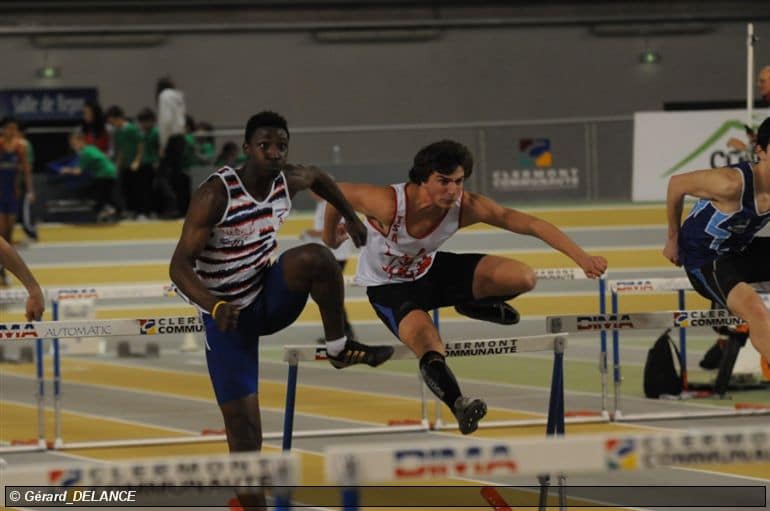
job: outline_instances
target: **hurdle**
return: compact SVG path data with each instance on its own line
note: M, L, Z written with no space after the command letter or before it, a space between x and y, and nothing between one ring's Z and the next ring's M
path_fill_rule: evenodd
M236 496L238 489L245 492L260 488L273 497L271 509L287 510L291 508L291 489L299 484L300 463L297 457L288 453L267 454L250 452L203 456L184 456L168 458L152 458L112 462L64 462L2 467L3 493L9 506L35 507L41 505L39 500L29 500L25 494L41 494L40 489L48 496L58 496L64 499L50 501L78 507L78 496L84 496L84 490L94 489L94 493L113 495L109 500L118 506L165 507L171 506L190 507L226 507ZM102 502L93 505L106 505Z
M611 314L550 316L546 318L546 330L550 333L588 333L598 331L642 330L724 326L735 326L743 324L743 320L722 309L709 309L705 310L679 310L654 312L622 313L618 312ZM620 408L620 378L616 381L614 398L615 408L611 418L615 421L635 421L669 419L700 418L770 414L770 409L751 408L730 410L721 410L717 409L705 411L671 412L649 413L624 415ZM613 339L616 354L619 349L619 336ZM615 360L617 373L619 377L619 356L615 355Z
M565 475L590 473L631 472L686 465L746 463L766 463L770 456L770 431L766 426L740 428L705 428L697 430L639 434L599 434L562 437L503 439L438 439L419 443L340 446L327 447L325 451L325 474L328 481L348 488L349 509L357 509L360 498L360 485L421 481L456 478L499 489L503 496L504 484L487 482L491 479L556 473ZM633 508L691 506L702 501L704 506L712 505L734 496L712 500L726 487L702 487L703 494L667 492L661 486L644 489L622 487L624 501L615 503L605 501L601 503ZM396 485L390 493L378 493L386 502L363 502L367 506L408 506L413 503L405 501L406 486ZM589 488L587 496L580 499L598 502L602 487L578 487L574 490ZM765 487L760 485L751 496L761 508L765 502ZM566 494L559 494L562 510L566 505ZM737 492L747 492L746 486L736 487ZM525 504L510 501L511 508ZM465 490L478 492L479 485Z
M53 322L58 320L60 302L64 300L81 299L103 300L108 299L152 298L175 297L176 293L174 285L161 283L145 283L143 284L104 286L75 286L42 288L44 299L52 305L51 310ZM44 400L45 390L43 359L43 346L42 339L36 339L36 401L38 412L38 440L37 445L0 446L0 452L36 451L46 449ZM54 407L54 429L55 443L61 444L61 378L59 338L52 338L53 389ZM25 288L13 288L0 291L0 306L23 302L29 297Z
M611 420L606 406L607 386L607 351L606 332L600 332L600 357L599 362L600 382L602 390L601 395L601 410L595 417L589 416L574 416L565 418L565 422L569 424L604 423ZM590 280L580 268L540 268L534 270L538 280L579 281ZM533 419L529 420L501 421L487 421L479 424L479 428L521 426L547 425L547 419ZM435 403L434 430L455 429L455 424L445 424L442 417L442 402L435 396ZM606 284L606 274L598 279L599 299L598 307L600 313L604 313L606 306L605 294ZM440 317L438 309L433 309L433 321L436 328L440 331Z
M523 352L554 351L554 360L547 423L547 434L564 434L563 356L566 346L566 335L542 335L529 337L513 338L475 339L445 342L446 358L471 356L512 355ZM328 359L325 347L319 346L295 346L289 345L284 348L283 360L289 364L287 382L287 388L282 448L287 451L291 449L293 437L297 436L293 431L294 413L296 402L296 389L300 362L323 361ZM428 431L430 427L427 417L423 399L421 423L416 425L356 428L305 432L305 436L333 436L341 434L355 435L381 433ZM492 421L484 427L518 426L544 423L540 420L532 421ZM408 347L402 344L396 346L391 360L414 359L414 355ZM457 426L444 425L443 429ZM486 423L481 422L479 428Z

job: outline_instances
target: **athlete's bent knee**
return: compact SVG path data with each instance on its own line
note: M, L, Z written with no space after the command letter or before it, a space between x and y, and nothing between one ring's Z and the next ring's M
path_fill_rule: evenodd
M537 281L537 277L535 271L531 268L528 267L527 269L523 271L520 277L521 289L517 291L520 293L531 291L536 288Z
M315 273L321 273L325 274L329 272L333 274L341 272L339 266L332 252L326 247L319 244L310 244L303 247L302 253L300 257L300 263L302 267L311 269Z

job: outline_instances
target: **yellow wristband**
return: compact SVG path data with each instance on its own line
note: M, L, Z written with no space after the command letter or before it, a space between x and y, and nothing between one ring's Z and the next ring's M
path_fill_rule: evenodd
M215 303L211 311L211 317L214 318L215 318L216 310L217 312L218 307L224 304L227 304L228 302L222 300Z

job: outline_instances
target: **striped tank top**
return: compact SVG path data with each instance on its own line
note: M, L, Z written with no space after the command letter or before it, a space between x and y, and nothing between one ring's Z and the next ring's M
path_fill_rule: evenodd
M291 200L283 171L274 179L270 191L262 202L258 201L248 193L235 170L225 165L208 178L221 178L228 192L228 204L222 218L214 227L204 249L196 259L195 272L209 291L219 299L227 301L241 309L254 301L261 291L263 275L277 246L277 232L288 216L291 208Z

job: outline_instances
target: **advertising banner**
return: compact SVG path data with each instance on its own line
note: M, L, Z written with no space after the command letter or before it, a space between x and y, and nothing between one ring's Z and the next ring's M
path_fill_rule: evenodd
M589 188L587 183L585 129L582 125L492 128L486 130L486 156L487 170L485 188L490 197L503 202L528 202L544 200L562 200L587 198Z
M638 112L634 116L633 178L632 195L633 201L665 201L669 177L677 173L732 165L751 157L751 152L728 148L728 141L733 137L746 144L746 110L715 110L711 111L656 112ZM769 112L762 110L756 112L752 123L755 130Z
M97 88L31 88L29 89L10 89L0 90L0 113L4 116L10 115L25 123L31 122L36 123L50 121L77 121L81 119L83 107L87 100L97 101L98 97Z

